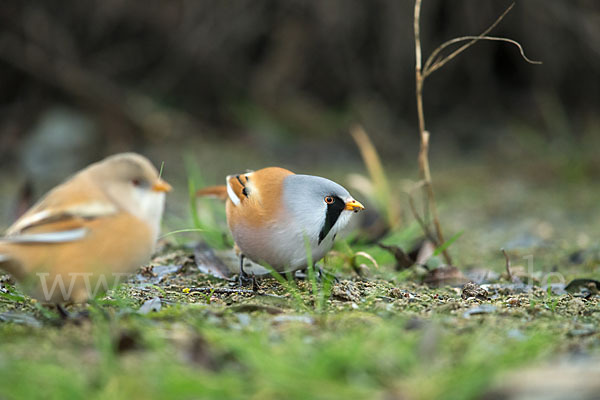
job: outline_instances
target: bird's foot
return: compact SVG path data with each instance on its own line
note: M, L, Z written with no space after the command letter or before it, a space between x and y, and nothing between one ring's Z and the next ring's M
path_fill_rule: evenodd
M339 279L333 274L324 270L320 265L314 267L314 275L317 282L321 283L325 281L332 281L335 283L339 283ZM308 267L303 270L297 271L295 275L296 279L302 279L306 280L309 279Z
M320 282L329 281L335 283L339 283L340 281L335 274L326 271L321 267L323 266L317 266L316 270L317 272L317 278Z
M57 303L56 305L56 309L60 317L60 319L56 321L60 324L73 323L77 325L81 324L85 320L90 319L90 314L89 310L83 310L75 312L71 312L66 309L63 304Z
M250 286L254 288L257 284L256 285L256 280L254 274L251 275L251 276L242 270L241 270L238 276L238 283L239 287Z

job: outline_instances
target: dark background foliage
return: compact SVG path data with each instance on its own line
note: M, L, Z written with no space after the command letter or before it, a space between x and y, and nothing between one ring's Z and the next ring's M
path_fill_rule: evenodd
M113 0L4 0L0 8L0 163L11 160L45 112L61 104L91 120L106 139L93 149L104 153L193 135L231 140L252 138L256 131L265 130L265 119L275 126L273 134L289 138L322 137L334 142L346 134L350 124L361 121L379 144L387 139L389 154L417 143L414 78L413 2L392 0L363 1L345 0L276 1L270 0L159 0L137 1ZM530 0L520 2L492 34L519 40L530 58L544 62L539 66L525 63L514 46L493 42L479 43L425 82L425 106L427 121L436 141L467 151L494 144L517 125L528 125L550 141L556 132L554 117L559 113L567 124L562 134L577 136L597 125L600 106L600 3L594 0ZM426 0L421 14L424 55L449 38L481 33L511 3L504 1Z

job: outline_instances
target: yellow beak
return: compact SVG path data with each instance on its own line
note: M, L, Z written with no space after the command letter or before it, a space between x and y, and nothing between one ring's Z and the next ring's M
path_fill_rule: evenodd
M355 200L349 200L345 205L345 210L348 210L357 212L361 210L364 210L365 208L361 203Z
M165 181L161 179L158 179L154 184L152 187L152 190L158 192L170 192L172 189L171 185L169 184Z

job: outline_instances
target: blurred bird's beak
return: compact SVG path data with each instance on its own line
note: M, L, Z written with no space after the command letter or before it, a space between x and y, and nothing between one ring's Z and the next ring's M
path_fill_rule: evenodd
M170 192L172 189L171 185L169 184L165 181L161 179L158 179L154 184L152 187L152 190L158 192Z
M357 212L365 209L365 207L359 202L353 199L352 199L345 204L345 210L348 210Z

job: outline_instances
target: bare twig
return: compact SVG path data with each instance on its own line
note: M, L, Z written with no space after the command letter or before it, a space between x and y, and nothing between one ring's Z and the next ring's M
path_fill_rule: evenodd
M472 39L469 43L465 44L445 58L446 61L441 65L432 70L431 65L433 61L444 48L451 44L450 41L446 42L434 50L427 60L424 69L429 76L433 71L438 69L446 63L471 46L476 43L478 39ZM493 24L492 24L477 37L484 37L495 28L515 5L513 2L496 20Z
M504 255L506 262L506 271L508 275L510 281L513 281L513 276L511 266L511 262L510 258L504 248L501 249L501 250Z
M421 0L415 0L414 17L414 25L415 47L415 51L416 69L420 74L421 68L421 55L420 32L420 16Z
M542 64L542 62L529 59L525 54L521 44L512 39L502 37L486 36L464 36L449 40L439 47L438 49L444 48L456 43L469 40L471 41L468 45L480 40L497 41L501 41L513 44L518 48L522 57L527 63L534 64ZM465 50L468 46L466 45L460 48L446 57L442 58L431 64L429 68L426 68L423 74L425 78L427 77L433 72L443 66L452 59L457 56L460 52Z
M542 62L531 60L526 56L522 47L517 41L508 38L487 36L504 18L514 6L513 2L493 23L478 36L465 36L452 39L445 42L434 50L427 59L422 69L422 57L420 37L420 20L421 0L415 0L414 15L415 64L417 110L420 136L419 167L420 175L423 182L424 213L425 218L419 217L412 198L409 194L409 201L412 211L425 234L430 237L428 213L431 213L437 239L431 240L438 245L445 242L437 210L429 164L428 156L430 133L426 130L423 103L423 87L425 79L435 71L439 69L478 41L483 40L507 42L518 47L521 55L526 62L538 65ZM453 44L466 42L447 56L442 56L441 52ZM452 266L451 257L445 248L443 254L445 261Z
M517 46L523 59L530 64L541 64L541 62L532 60L526 56L522 47L517 41L508 38L487 36L504 18L512 9L515 4L513 3L496 19L496 21L492 24L478 36L464 36L452 39L445 42L434 50L425 63L423 70L423 77L424 79L453 59L467 49L480 40L501 41L513 44ZM469 42L460 47L447 56L441 58L440 53L445 49L453 44L463 42L468 40Z
M423 106L423 99L422 90L425 77L422 75L421 62L420 24L419 22L420 16L421 0L415 0L414 19L415 53L416 63L415 67L416 79L416 87L417 109L418 114L420 138L419 165L420 174L421 178L424 182L423 193L425 201L424 205L426 212L431 211L436 232L437 238L437 243L443 243L445 242L438 216L433 189L428 157L429 141L430 134L425 128L425 122ZM448 249L444 249L443 256L447 264L452 265L452 260L447 250ZM424 233L429 233L427 228ZM421 226L427 226L424 222Z

